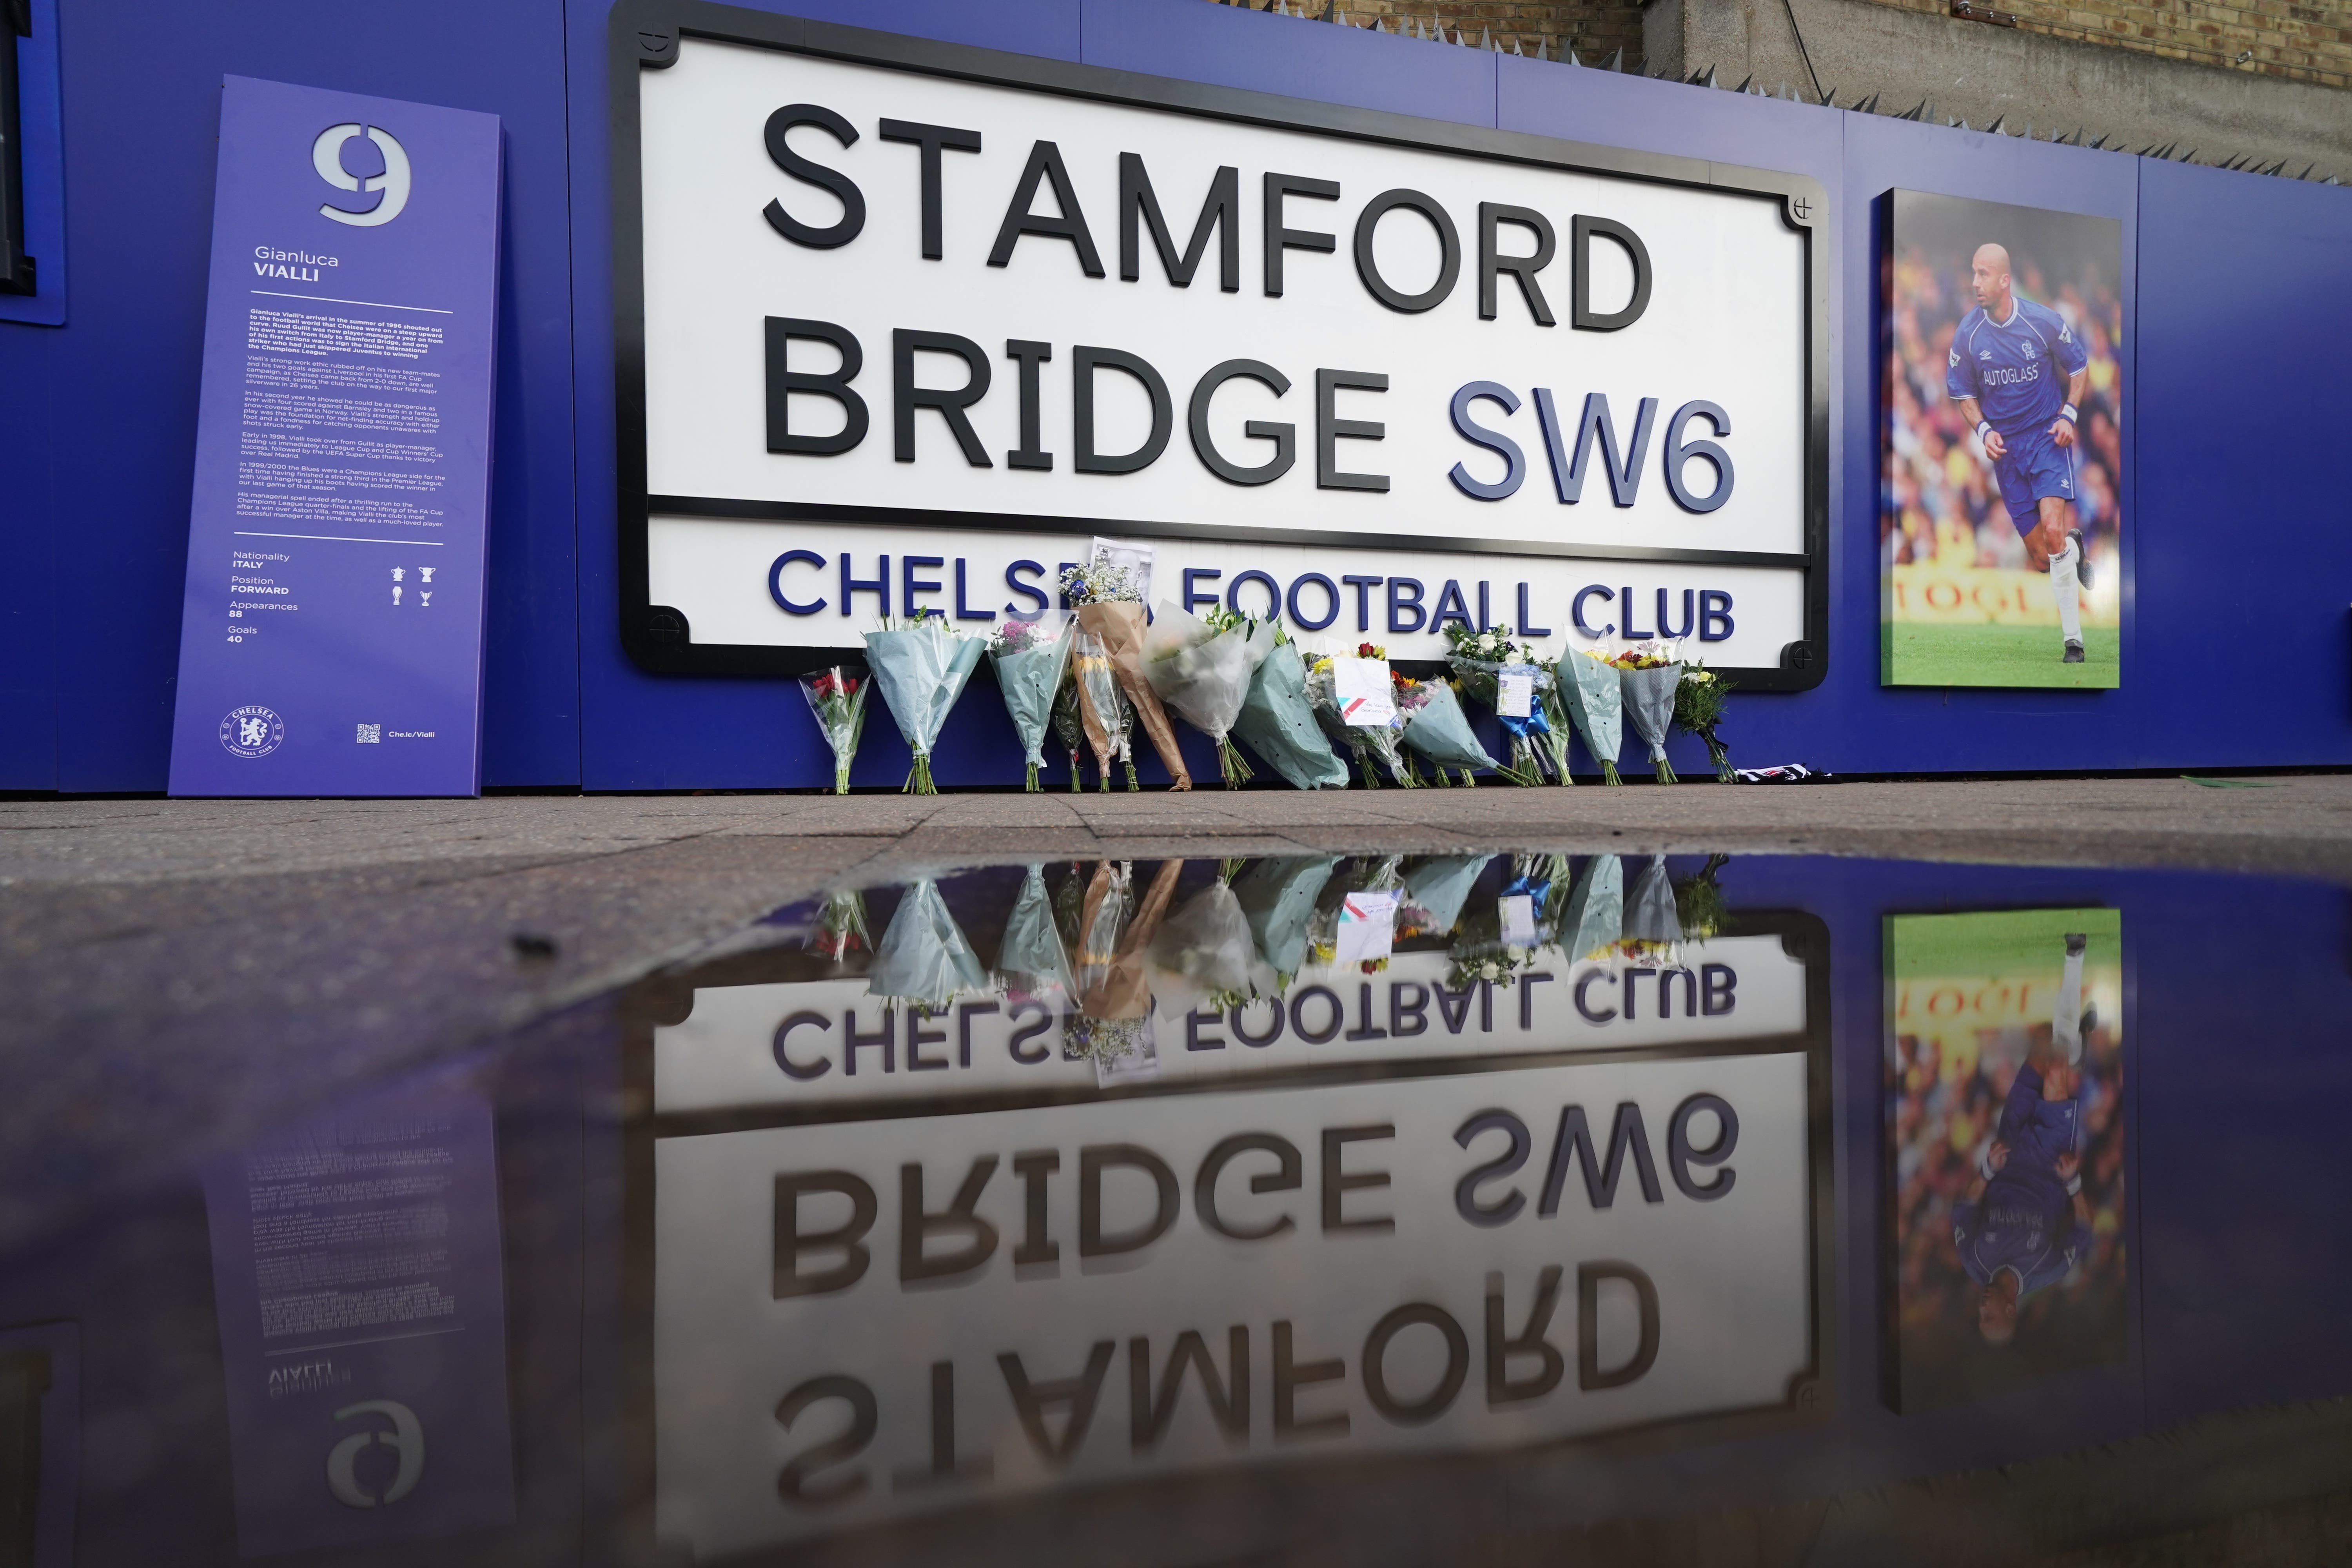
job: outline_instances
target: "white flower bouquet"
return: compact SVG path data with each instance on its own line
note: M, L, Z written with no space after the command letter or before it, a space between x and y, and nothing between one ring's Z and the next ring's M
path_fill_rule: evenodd
M1143 669L1151 688L1167 705L1212 739L1216 747L1222 781L1227 789L1236 787L1253 775L1229 737L1249 693L1252 679L1271 642L1253 637L1254 624L1234 611L1213 608L1204 620L1171 603L1163 601L1145 636Z

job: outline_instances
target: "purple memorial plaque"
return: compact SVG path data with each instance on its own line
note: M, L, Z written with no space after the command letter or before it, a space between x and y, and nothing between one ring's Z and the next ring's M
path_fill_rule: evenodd
M491 1111L478 1092L444 1087L386 1100L277 1136L210 1171L205 1181L227 1399L239 1546L244 1556L455 1533L512 1522L514 1484L506 1368L502 1258Z
M170 783L173 795L457 795L477 794L500 195L500 128L492 115L232 77L224 82L206 329Z

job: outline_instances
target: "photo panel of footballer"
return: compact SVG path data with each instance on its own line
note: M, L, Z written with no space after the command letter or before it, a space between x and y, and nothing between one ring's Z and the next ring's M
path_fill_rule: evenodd
M1882 557L1885 573L1881 678L1888 685L2116 687L2118 683L2122 473L2121 231L2116 220L1897 191L1888 197Z
M2108 909L1895 917L1888 921L1891 1011L1886 1083L1887 1151L1891 1205L1889 1403L1904 1413L1981 1397L2073 1370L2120 1361L2126 1353L2120 915Z

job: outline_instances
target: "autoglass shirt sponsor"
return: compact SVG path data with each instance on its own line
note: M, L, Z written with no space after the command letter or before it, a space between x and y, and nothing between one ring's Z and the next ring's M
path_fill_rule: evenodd
M1986 419L2005 435L2042 426L2055 418L2063 404L2066 379L2087 365L2087 355L2068 322L2054 310L2019 295L2006 321L1994 321L1981 307L1971 311L1956 329L1948 367L1948 390L1953 398L1977 398Z

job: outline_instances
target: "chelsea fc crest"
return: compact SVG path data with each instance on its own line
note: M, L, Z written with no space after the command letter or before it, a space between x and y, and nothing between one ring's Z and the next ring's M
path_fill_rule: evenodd
M222 746L233 755L247 758L261 758L275 751L284 742L285 727L282 720L273 710L258 705L246 705L230 711L221 721L218 733Z

